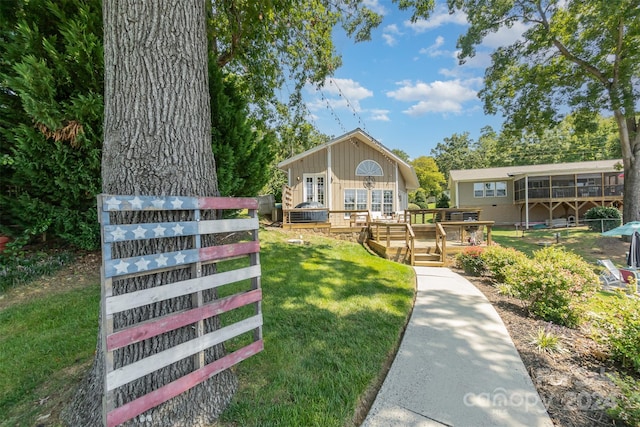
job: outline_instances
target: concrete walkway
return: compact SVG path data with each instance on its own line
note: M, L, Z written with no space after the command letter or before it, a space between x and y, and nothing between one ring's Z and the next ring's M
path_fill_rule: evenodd
M362 426L367 427L416 426L467 426L471 427L490 426L553 426L534 386L500 317L482 293L463 277L445 268L415 267L418 283L416 300L412 315L397 355L369 413Z

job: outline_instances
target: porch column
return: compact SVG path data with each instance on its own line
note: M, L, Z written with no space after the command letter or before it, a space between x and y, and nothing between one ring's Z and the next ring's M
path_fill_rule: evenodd
M329 210L333 209L332 208L332 194L331 190L332 184L332 177L331 154L331 147L330 144L327 148L327 175L325 187L326 189L326 195L327 201L326 205Z
M528 175L525 175L525 229L529 230L529 208L528 189Z
M395 162L395 187L393 201L394 205L393 208L393 212L398 212L399 210L398 202L399 192L399 183L398 185L399 177L399 173L398 164L399 163ZM384 203L384 199L382 202Z

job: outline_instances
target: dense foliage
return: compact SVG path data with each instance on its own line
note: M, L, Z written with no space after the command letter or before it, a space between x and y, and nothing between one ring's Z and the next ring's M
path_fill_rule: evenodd
M240 83L236 77L232 75L225 76L213 60L209 62L209 81L211 98L212 148L215 157L219 192L223 196L257 196L269 179L270 165L274 159L275 137L272 132L258 130L258 124L249 118L249 108L246 98L242 96Z
M585 213L585 219L590 230L600 232L611 230L621 224L621 213L616 207L597 206L590 209Z
M98 242L95 196L99 191L102 115L102 43L101 2L94 0L82 2L66 0L60 1L2 2L0 26L0 125L0 221L3 233L19 235L25 230L38 229L63 238L73 245L83 248L94 248Z
M488 274L510 294L520 299L531 312L542 319L573 328L581 322L584 308L584 303L595 291L599 281L591 266L578 255L556 247L547 247L534 252L532 259L513 249L494 247L484 249L480 247L469 247L457 257L458 266L464 269L468 274L477 275Z

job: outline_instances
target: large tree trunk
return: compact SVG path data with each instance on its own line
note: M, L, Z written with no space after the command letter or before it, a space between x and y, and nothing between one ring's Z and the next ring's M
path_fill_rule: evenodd
M217 195L215 164L211 148L210 109L207 75L207 44L204 0L152 0L142 1L104 0L105 98L103 165L103 192L113 194L211 196ZM145 414L144 423L156 426L203 426L211 423L227 405L237 387L237 380L231 371L227 370ZM90 426L102 424L103 365L100 341L92 369L64 416L69 425ZM199 362L194 358L189 358L119 389L115 399L121 405L176 379L193 368ZM119 350L114 356L115 368L192 338L195 328L182 328L168 337L164 336ZM133 324L192 304L190 297L150 305L114 318L114 327ZM162 273L150 279L127 279L114 282L114 294L182 280L190 277L192 270L188 269ZM168 239L168 242L149 242L145 248L130 242L113 249L116 256L130 256L141 251L150 253L188 247L190 240ZM174 218L151 213L139 213L126 221L170 221ZM218 358L225 352L220 346L205 353L206 363ZM214 321L205 325L207 332L218 327ZM139 418L127 424L141 425ZM124 221L115 214L111 221ZM216 295L205 295L205 300L213 299ZM174 215L185 215L179 211Z
M624 223L632 221L640 221L640 135L635 118L627 118L621 110L614 110L614 114L618 128L620 141L624 171L624 194L623 217Z

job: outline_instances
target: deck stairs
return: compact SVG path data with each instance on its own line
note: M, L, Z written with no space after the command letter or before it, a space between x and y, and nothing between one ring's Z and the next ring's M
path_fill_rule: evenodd
M446 255L446 235L441 227L433 224L418 225L402 224L382 224L374 222L370 224L370 233L369 246L380 255L392 260L408 263L415 266L444 266Z

